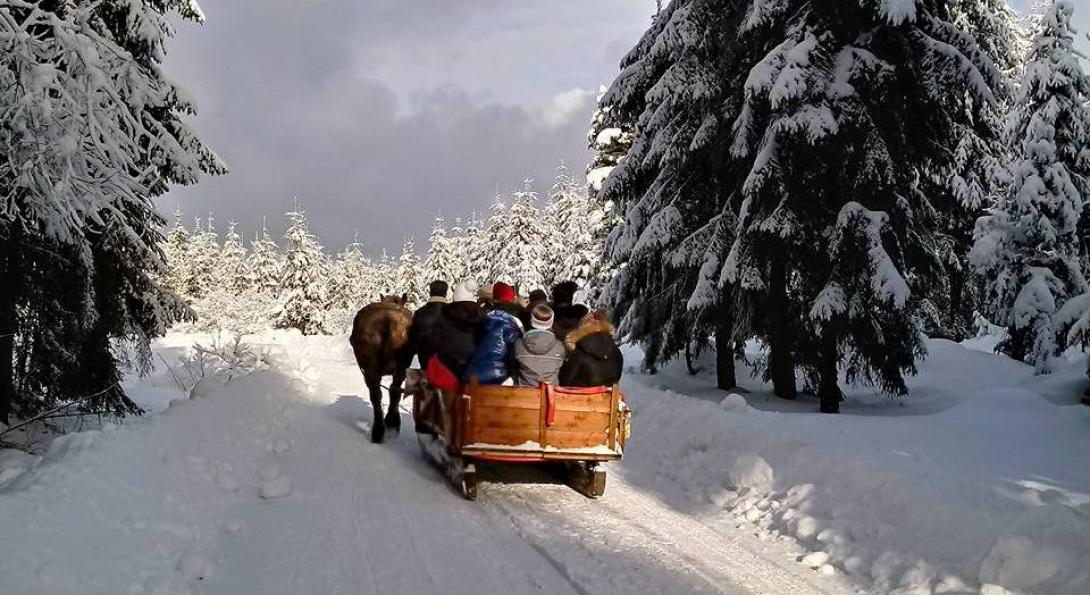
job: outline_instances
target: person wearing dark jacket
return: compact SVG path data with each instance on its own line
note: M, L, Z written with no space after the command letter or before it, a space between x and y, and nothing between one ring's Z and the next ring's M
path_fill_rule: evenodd
M473 281L464 281L455 286L453 293L453 301L443 307L438 323L436 334L440 339L436 355L438 360L456 377L460 378L476 348L476 333L481 321L482 314L477 299L477 289Z
M552 306L555 316L552 330L559 340L564 341L568 333L579 325L581 321L588 313L588 308L581 304L574 304L574 297L579 286L573 281L564 281L552 287Z
M462 382L468 382L473 376L482 384L501 384L512 376L512 356L514 344L521 338L523 328L518 316L519 307L514 302L514 290L511 286L498 282L493 288L493 309L485 313L478 331L476 350L462 374Z
M623 358L620 350L613 337L614 327L595 312L585 317L577 327L568 333L564 342L567 353L567 357L559 373L560 386L571 387L585 387L612 386L620 381L623 365Z
M413 351L417 356L420 368L425 369L432 355L436 353L441 342L441 338L437 332L442 310L447 302L448 283L440 280L436 280L429 284L429 298L427 302L413 313L412 324L410 328L409 335Z

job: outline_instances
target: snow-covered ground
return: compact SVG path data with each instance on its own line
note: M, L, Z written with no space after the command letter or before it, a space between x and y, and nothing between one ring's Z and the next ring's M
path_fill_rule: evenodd
M652 377L630 370L623 384L634 408L633 436L624 461L613 464L605 498L591 502L536 469L490 468L478 502L463 502L420 455L410 431L384 446L370 445L360 424L370 420L370 406L344 337L300 337L279 331L250 338L270 350L272 367L234 380L206 379L187 400L166 368L128 385L131 393L158 413L122 425L60 438L43 458L0 451L0 593L455 593L725 593L975 592L1090 593L1090 408L1074 405L1082 385L1081 362L1049 378L1034 378L1029 367L948 342L930 341L931 354L904 405L855 392L841 416L818 416L813 403L776 401L748 376L742 398L706 388L711 381L669 368ZM167 361L176 361L198 337L175 334L156 346Z

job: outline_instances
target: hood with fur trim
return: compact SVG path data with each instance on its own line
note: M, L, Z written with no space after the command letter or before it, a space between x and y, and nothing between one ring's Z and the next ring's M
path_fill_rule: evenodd
M580 325L568 333L565 338L565 346L568 351L574 351L581 340L591 335L600 334L606 335L612 344L615 330L612 324L605 320L601 320L593 317L588 317L581 322Z

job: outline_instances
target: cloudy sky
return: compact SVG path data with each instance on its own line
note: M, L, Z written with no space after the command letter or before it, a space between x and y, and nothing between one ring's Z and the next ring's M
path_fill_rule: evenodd
M220 224L236 219L250 234L266 214L275 234L283 229L282 216L296 194L328 249L335 251L359 229L360 239L372 249L399 249L403 236L413 235L423 244L434 215L460 216L474 210L485 212L495 192L513 190L526 177L536 177L540 191L546 191L555 167L562 159L581 173L587 160L586 136L596 91L616 74L618 62L649 24L655 0L200 0L208 21L202 26L181 23L168 53L166 72L196 98L200 112L194 123L201 135L228 162L232 174L173 191L164 199L164 210L180 208L189 216L213 211Z
M448 218L486 209L495 192L512 190L526 177L537 178L539 191L546 192L556 163L563 161L580 173L587 159L586 134L597 88L615 77L620 59L649 24L655 0L200 0L208 21L202 26L181 22L168 54L166 72L196 98L201 112L194 123L203 138L228 162L232 174L171 191L162 202L164 211L180 208L188 217L214 212L222 232L225 221L235 220L251 235L267 214L271 231L278 236L283 231L283 215L297 195L328 250L336 251L359 230L360 240L375 252L385 246L396 252L404 236L414 236L421 247L436 213ZM1081 30L1090 32L1090 9L1078 6Z

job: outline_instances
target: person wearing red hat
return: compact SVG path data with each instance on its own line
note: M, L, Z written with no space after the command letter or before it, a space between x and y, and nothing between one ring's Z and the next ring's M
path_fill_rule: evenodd
M502 282L498 282L493 285L492 294L492 298L495 303L514 303L517 297L515 289L513 286Z
M492 300L478 330L479 340L475 351L463 373L462 381L467 382L475 376L481 384L501 384L513 375L512 356L515 343L522 337L523 325L521 321L522 307L516 302L517 296L514 286L497 281L492 288Z

